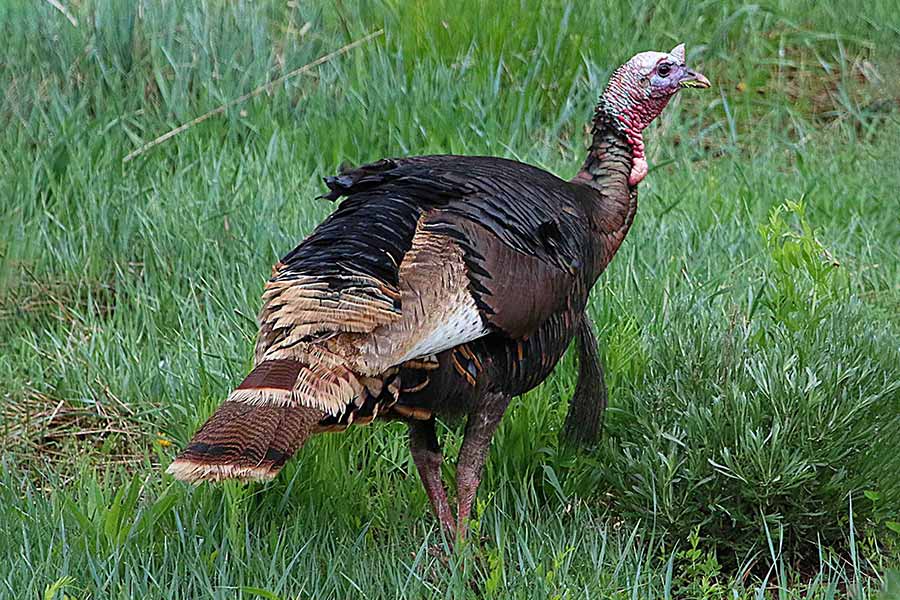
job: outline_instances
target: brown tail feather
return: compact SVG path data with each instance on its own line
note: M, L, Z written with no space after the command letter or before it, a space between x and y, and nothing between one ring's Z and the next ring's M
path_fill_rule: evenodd
M341 409L363 389L353 374L339 363L316 362L314 367L289 358L263 361L255 368L198 431L185 449L168 468L167 472L179 479L194 482L208 480L216 481L225 479L262 480L274 477L311 434L319 430L319 424L327 415L324 406L341 404ZM323 352L319 358L328 358Z
M316 429L319 422L325 415L321 410L306 407L261 406L229 401L225 401L195 435L183 452L179 454L167 469L168 473L181 480L194 482L230 479L249 480L267 480L276 476L286 462L305 442Z

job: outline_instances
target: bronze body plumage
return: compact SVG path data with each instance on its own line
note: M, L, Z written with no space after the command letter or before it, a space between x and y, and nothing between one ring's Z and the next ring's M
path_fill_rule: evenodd
M590 153L579 173L568 182L533 166L501 158L441 155L381 160L326 179L331 200L345 198L331 216L276 266L264 293L254 368L169 467L169 472L186 481L271 478L312 433L337 430L378 418L408 422L411 452L441 526L463 535L492 436L511 398L536 386L550 374L574 337L580 339L580 377L565 430L576 441L594 440L606 398L592 329L584 313L591 287L612 259L634 220L644 150L639 133L667 103L654 82L665 65L679 72L669 96L690 81L709 84L684 66L683 46L668 53L641 53L619 69L600 101ZM440 477L441 452L435 431L435 416L464 415L467 421L457 468L457 517L455 521ZM616 86L623 69L634 69L649 82L646 102Z

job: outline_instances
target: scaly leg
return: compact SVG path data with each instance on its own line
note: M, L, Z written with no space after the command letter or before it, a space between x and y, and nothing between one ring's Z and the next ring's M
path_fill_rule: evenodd
M435 422L433 418L427 421L413 421L409 423L409 443L412 456L429 499L442 528L451 537L455 527L453 518L441 478L442 452L435 432Z
M484 397L483 403L468 416L463 442L459 455L456 474L458 502L457 533L460 540L465 538L472 504L480 482L484 465L489 451L492 438L509 403L510 397L500 394L491 394Z

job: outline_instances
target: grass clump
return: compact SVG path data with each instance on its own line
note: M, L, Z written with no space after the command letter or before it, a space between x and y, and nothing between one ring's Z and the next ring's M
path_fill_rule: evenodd
M781 531L785 551L802 560L810 548L823 544L845 547L848 507L855 500L857 517L876 518L862 494L876 493L881 506L900 507L900 456L889 441L900 433L900 384L895 334L850 291L850 274L821 243L799 204L790 203L773 208L767 222L760 227L766 253L760 261L762 285L747 287L747 304L722 310L721 289L711 291L713 298L687 299L670 308L674 316L654 331L650 355L640 377L618 396L624 403L623 413L615 412L599 477L621 492L619 508L683 539L698 525L707 539L726 548L732 562L764 549L765 531ZM796 228L785 220L789 214L797 218Z

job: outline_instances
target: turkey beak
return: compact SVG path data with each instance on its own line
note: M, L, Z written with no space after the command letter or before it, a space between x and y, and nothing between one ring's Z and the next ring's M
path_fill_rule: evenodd
M689 68L685 68L684 73L679 81L679 87L684 88L709 88L711 84L709 80L704 75Z

